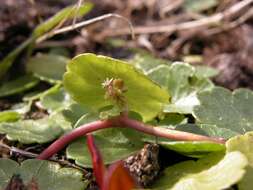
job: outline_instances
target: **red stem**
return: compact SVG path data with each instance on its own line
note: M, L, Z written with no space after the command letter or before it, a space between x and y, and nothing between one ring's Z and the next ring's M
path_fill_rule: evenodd
M68 144L74 140L91 132L101 129L109 128L112 127L112 123L113 124L111 120L107 120L103 121L96 121L82 126L74 129L70 132L66 134L58 139L42 152L37 158L38 159L44 160L49 158L62 149Z
M87 134L87 141L88 149L90 153L93 166L94 176L95 174L96 180L101 190L103 188L104 180L104 178L106 170L102 157L102 156L99 150L95 144L94 139L92 135L93 134Z
M77 128L66 134L58 139L53 143L36 158L44 160L49 158L62 149L68 144L79 137L83 136L88 133L96 131L100 129L115 127L123 127L130 128L152 135L166 138L175 140L194 141L210 141L223 144L225 143L225 140L221 138L213 138L186 132L179 131L147 125L141 122L131 119L126 116L120 116L113 119L102 121L96 121L82 126Z
M148 134L160 137L162 137L175 140L190 141L210 141L224 144L224 142L225 142L223 138L214 138L201 135L199 135L187 132L180 131L164 128L151 126L135 120L131 119L127 117L120 117L119 120L122 125L145 133Z

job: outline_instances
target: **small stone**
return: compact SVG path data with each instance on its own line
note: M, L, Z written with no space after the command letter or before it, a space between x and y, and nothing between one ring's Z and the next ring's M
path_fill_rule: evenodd
M125 160L125 167L127 167L132 175L136 178L137 182L144 187L146 187L152 183L158 174L160 169L159 161L158 157L159 151L159 146L156 144L146 144L142 150L136 154L132 156L131 156Z

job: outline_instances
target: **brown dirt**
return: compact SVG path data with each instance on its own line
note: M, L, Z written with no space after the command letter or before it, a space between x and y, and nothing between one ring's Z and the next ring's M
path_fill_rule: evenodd
M11 107L11 103L7 100L2 100L4 99L1 100L0 98L0 111L6 110L10 108Z
M209 42L204 49L204 62L208 65L217 68L221 73L215 78L215 82L230 89L234 89L240 87L247 87L253 90L253 26L244 24L242 27L237 28L226 33L219 34L214 36L208 40Z

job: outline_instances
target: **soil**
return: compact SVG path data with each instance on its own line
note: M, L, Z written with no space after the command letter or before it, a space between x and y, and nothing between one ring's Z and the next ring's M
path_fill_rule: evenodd
M11 107L11 103L7 100L0 100L0 111L6 110L10 108Z
M204 62L208 65L217 68L221 73L215 78L215 82L221 85L230 89L235 89L239 87L245 87L253 89L253 30L253 26L245 24L245 25L230 31L229 32L216 35L209 39L209 44L204 49Z
M31 110L27 113L25 115L25 119L32 119L34 120L41 119L49 115L47 111L36 104L36 102L32 102L34 103L31 106Z

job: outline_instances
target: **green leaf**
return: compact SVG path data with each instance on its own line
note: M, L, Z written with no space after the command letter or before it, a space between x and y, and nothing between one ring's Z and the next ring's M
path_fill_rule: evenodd
M220 144L211 142L187 141L180 141L176 142L170 141L162 141L158 140L158 144L161 145L167 149L175 151L186 156L197 158L202 157L208 154L209 153L214 152L225 151L225 146L222 144Z
M202 124L198 126L201 128L204 132L205 130L206 135L212 137L221 137L225 139L229 139L229 138L234 136L237 135L238 135L238 133L229 129L223 128L219 128L214 125Z
M223 154L211 154L197 161L188 161L180 163L170 167L166 168L162 177L156 181L154 185L154 189L169 190L220 190L228 188L232 185L238 182L243 176L245 172L245 168L247 164L247 160L243 154L239 152L229 152L223 158Z
M12 123L0 123L0 133L5 134L7 134L7 138L10 140L16 140L20 142L25 144L38 143L43 143L51 141L63 134L65 132L71 129L71 127L69 123L60 117L56 114L57 115L52 115L52 116L37 120L27 120L19 121Z
M60 23L68 19L75 18L73 17L78 17L82 16L86 14L91 10L93 6L91 3L85 2L84 4L79 7L74 6L70 6L65 8L58 12L52 17L50 18L46 21L42 23L34 29L33 36L37 38L38 37L53 29L55 27ZM78 10L76 9L77 7L78 9Z
M27 71L33 73L34 75L35 76L42 80L44 80L53 83L62 81L63 75L64 74L66 65L69 60L68 58L59 55L49 54L40 54L36 56L31 58L30 58L27 64Z
M252 188L253 171L253 168L249 166L246 169L246 173L243 178L238 184L238 189L241 190L251 190Z
M214 77L218 75L219 73L219 71L211 67L200 65L199 66L195 66L196 72L195 74L197 77L208 78Z
M209 90L209 89L213 88L213 84L212 83L209 79L200 77L198 76L194 67L188 64L184 63L177 62L173 64L172 64L169 72L166 71L162 68L166 73L163 74L167 76L167 84L166 84L169 92L170 92L172 97L171 104L166 105L164 109L164 112L169 113L173 112L176 113L191 114L193 110L193 107L199 104L198 98L197 97L197 93L203 91ZM163 75L161 74L163 73L158 73L158 75Z
M239 151L244 154L247 158L249 162L249 164L253 169L253 151L252 153L253 147L253 132L248 132L243 135L239 135L234 137L230 139L226 142L227 152L238 151Z
M214 137L221 137L225 139L228 139L233 136L238 135L238 133L225 128L219 128L213 125L203 124L200 124L196 125L191 125L192 128L194 128L194 130L190 132L197 133L207 136Z
M62 112L63 117L64 116L67 121L71 122L73 126L74 126L79 119L84 115L89 113L90 110L83 106L79 104L75 103L71 104L69 107L65 108Z
M141 50L142 51L138 51L135 55L130 61L134 66L145 74L147 75L148 73L152 72L152 70L159 66L163 65L164 66L168 66L170 62L166 60L157 58L153 56L149 53Z
M164 118L159 120L158 122L153 122L154 120L150 122L153 125L166 128L171 128L171 127L173 128L178 125L187 123L187 119L184 115L173 113L168 113L170 114L166 114Z
M226 142L227 150L227 152L238 151L239 151L244 154L247 158L249 163L249 166L246 171L246 175L244 177L239 183L239 189L242 190L251 190L252 188L253 170L253 152L252 154L253 146L253 132L248 132L247 134L241 135L236 136L230 139Z
M144 146L144 142L141 141L142 133L134 131L130 129L116 128L109 129L104 129L100 131L93 133L97 147L99 148L102 154L105 164L109 164L115 161L123 159L134 153L139 150ZM87 146L85 137L83 137L74 142L68 146L67 151L67 158L75 160L76 164L87 167L92 167L90 155Z
M30 111L31 106L32 102L27 102L29 103L21 103L15 104L8 110L7 110L0 112L0 123L3 122L14 122L22 118L26 113Z
M204 124L209 126L212 126L213 130L225 130L231 134L244 134L245 132L253 130L253 116L252 118L253 112L252 106L253 100L253 95L252 91L245 89L239 89L234 91L233 93L228 90L221 87L216 87L209 91L201 92L198 96L200 103L200 105L194 108L194 115L197 120L200 124Z
M42 190L46 190L50 189L55 190L81 190L85 189L87 184L83 181L83 177L82 172L78 170L73 168L62 168L59 164L52 162L32 159L23 161L20 166L15 162L11 160L7 159L0 159L0 179L4 179L0 181L0 189L5 189L5 188L13 175L19 175L25 186L26 186L33 181L38 185L38 189Z
M56 88L54 89L53 89L45 95L41 97L41 104L49 113L56 112L60 111L71 105L73 102L70 97L64 90L63 88Z
M216 6L220 3L219 2L218 0L204 0L206 1L200 0L184 0L184 4L183 5L184 9L186 9L186 11L193 12L197 12L197 13L207 10Z
M147 76L155 82L158 83L158 84L166 89L168 89L168 78L170 74L170 67L166 65L160 65L148 71Z
M25 75L17 79L7 82L0 86L0 97L4 97L17 94L23 92L32 88L38 84L39 82L39 80L34 77L29 75Z
M98 113L88 112L90 113L87 113L81 116L76 122L74 126L74 128L76 128L85 124L93 122L97 120L99 120Z
M13 122L19 120L21 117L22 116L18 113L14 111L2 111L4 112L0 112L0 123L3 122Z
M189 157L198 158L205 156L210 153L213 152L218 152L225 151L225 147L223 144L213 143L215 142L195 141L173 141L163 138L159 138L155 140L157 141L153 141L149 139L145 139L146 141L156 143L162 146L167 149L174 151L178 153ZM169 114L165 119L153 125L166 128L174 129L180 131L188 132L196 134L204 135L209 136L198 126L194 124L189 124L188 122L187 124L185 120L179 120L181 115ZM174 121L176 121L174 124L173 119L175 116L180 117Z
M62 84L60 83L58 83L48 89L46 90L37 91L25 94L23 98L23 101L28 102L30 102L36 100L41 99L45 96L47 96L47 95L56 91L61 87L62 87Z
M134 111L141 114L145 122L146 121L150 120L161 112L163 104L169 101L169 96L167 92L148 79L142 74L138 72L130 65L125 62L107 57L103 56L96 56L95 54L83 54L76 57L67 65L67 72L64 76L64 84L66 89L76 101L93 109L97 109L114 104L112 102L104 97L106 92L102 85L106 79L122 79L124 82L127 89L127 93L124 93L129 110Z
M167 65L170 62L156 58L146 53L140 53L135 55L135 56L131 61L135 67L139 69L151 79L158 84L164 88L168 90L172 98L171 103L165 106L164 112L169 113L174 113L191 114L194 106L199 104L198 100L196 96L197 92L204 91L212 88L213 86L212 82L207 78L213 76L218 73L213 69L209 67L194 67L186 63L176 62L171 65Z
M8 183L8 182L19 166L18 167L18 163L12 160L8 159L0 159L0 189L3 189Z
M71 51L68 47L58 46L54 46L56 47L51 47L49 50L48 54L59 55L69 58L68 57L72 56L70 54L70 52Z
M23 116L24 115L30 111L31 110L32 102L33 101L28 101L30 102L24 102L15 104L11 107L10 111L14 111L18 113Z
M239 134L235 132L228 129L222 128L217 128L217 127L213 125L203 124L194 124L186 123L188 124L178 125L174 128L174 129L187 132L203 135L211 137L221 137L225 139L228 139L234 136Z

